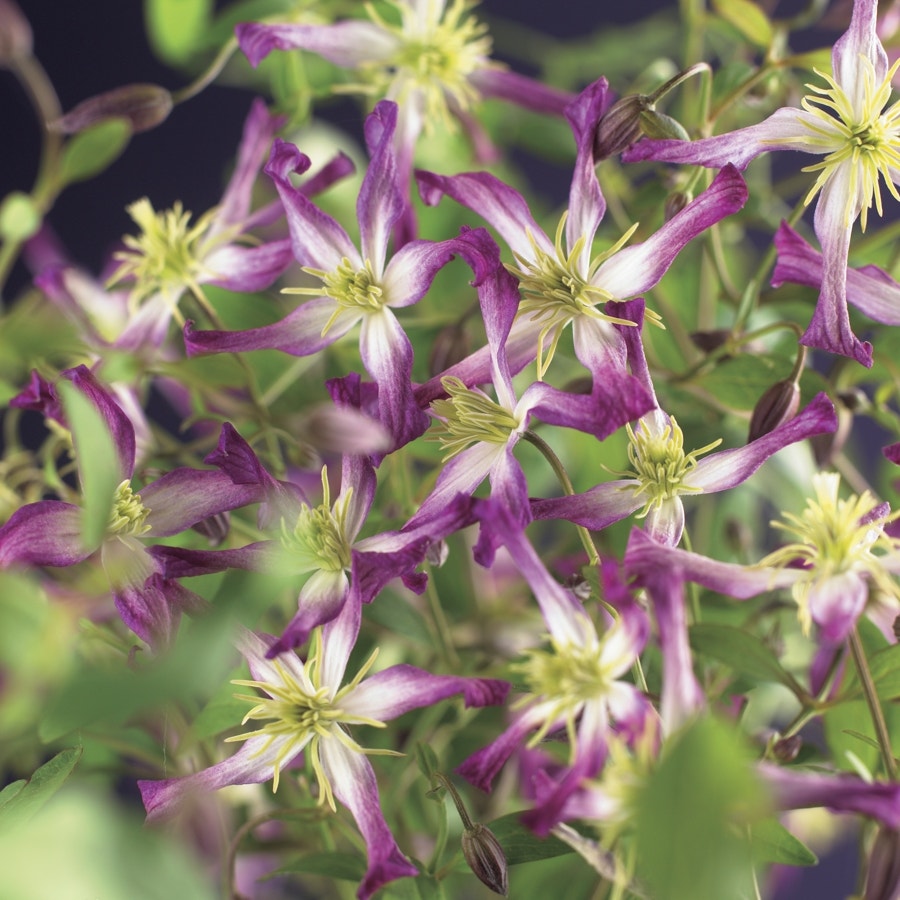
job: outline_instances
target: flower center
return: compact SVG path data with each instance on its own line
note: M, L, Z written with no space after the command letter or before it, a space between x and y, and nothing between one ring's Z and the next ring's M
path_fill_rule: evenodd
M468 79L475 71L488 65L492 46L487 27L468 14L474 0L452 0L446 8L444 0L427 0L413 4L389 0L389 4L400 13L401 25L393 25L385 21L369 3L365 4L369 15L377 25L398 37L401 45L395 55L385 64L369 64L361 68L369 71L374 83L402 106L410 102L409 94L418 93L423 101L423 118L426 132L431 132L435 121L440 120L451 131L454 127L448 109L467 111L481 96Z
M266 739L255 755L263 755L277 742L279 746L273 762L273 791L277 791L281 768L309 744L308 760L317 779L319 790L319 802L336 809L332 788L322 767L318 744L321 739L336 738L349 749L359 753L395 755L393 751L365 749L352 739L342 725L361 724L384 728L384 722L346 713L341 708L340 700L357 687L376 659L379 650L374 651L351 682L336 692L333 687L321 684L321 661L323 644L320 629L316 629L311 643L309 656L298 670L276 658L272 662L279 681L233 680L233 684L262 690L268 697L241 693L234 696L254 705L242 720L242 726L251 720L265 723L254 730L227 738L226 742L242 741L257 737Z
M320 333L325 336L339 316L346 310L367 314L378 312L387 302L382 288L376 278L371 262L366 260L362 269L356 269L348 258L344 257L337 268L330 272L310 267L303 267L303 271L314 276L322 281L322 287L300 287L284 288L281 293L329 297L336 301L336 308Z
M844 213L844 223L847 228L859 214L862 231L866 229L868 211L873 205L882 216L881 178L895 199L900 199L890 174L900 166L900 102L885 110L891 95L891 82L900 62L896 62L879 85L874 67L869 59L861 57L863 80L862 102L858 108L833 77L815 70L828 83L828 87L806 86L818 96L807 96L802 102L803 108L817 117L824 127L806 126L814 133L811 142L830 152L821 162L803 169L820 174L804 202L808 204L829 179L838 166L850 163L850 183Z
M873 551L878 547L888 551L897 551L900 543L883 532L883 525L900 517L900 512L885 513L882 505L868 491L842 499L838 497L840 478L836 473L819 473L812 478L816 498L807 500L807 507L800 516L784 513L784 521L772 521L772 526L794 535L798 539L775 551L760 561L759 566L787 567L800 559L808 569L807 577L793 586L793 596L799 607L799 618L806 634L810 630L809 593L814 585L851 571L866 573L883 593L900 601L900 587L882 566Z
M346 537L348 508L352 491L348 491L331 506L330 501L330 490L327 478L327 467L322 468L323 502L314 508L303 503L293 530L289 531L283 521L281 543L292 555L291 562L301 571L325 570L335 572L351 568L351 549Z
M135 495L128 480L125 480L117 487L113 496L113 501L107 529L107 536L140 536L147 533L152 527L145 522L151 510L144 506L139 496Z
M206 271L202 261L207 256L214 245L228 239L228 235L222 234L211 240L206 236L217 210L211 210L190 226L191 213L183 211L180 201L164 212L156 213L147 198L143 198L127 207L128 213L141 230L139 236L127 235L122 239L128 249L114 254L121 265L107 284L108 288L127 278L134 281L129 300L133 312L150 295L163 293L174 307L186 287L195 287L197 278Z
M484 442L506 445L512 433L518 430L521 424L514 414L490 399L482 392L468 389L460 379L453 376L445 376L440 382L449 395L449 399L434 400L431 408L442 420L434 433L446 452L442 462L447 461L473 443Z
M619 250L630 238L637 226L632 226L615 245L593 259L585 273L581 259L587 238L581 235L568 254L562 246L567 212L561 218L557 228L554 243L555 255L550 255L540 247L531 233L526 232L533 251L529 260L515 253L516 266L507 266L510 272L519 279L521 298L518 314L542 323L538 344L537 365L537 377L542 380L553 358L562 332L569 323L581 315L605 322L634 326L634 322L606 315L596 308L595 303L615 299L612 294L600 286L592 283L594 275L601 264ZM544 343L548 335L552 338L545 352Z
M626 428L629 436L628 457L633 470L622 472L613 472L621 477L637 480L638 484L633 488L635 496L646 495L647 499L643 508L636 516L640 518L647 516L653 508L659 509L664 502L682 493L695 493L702 489L685 484L685 479L696 466L698 457L712 450L721 443L719 439L699 449L686 454L683 448L683 433L673 417L661 431L649 417L643 417L637 432L627 423Z

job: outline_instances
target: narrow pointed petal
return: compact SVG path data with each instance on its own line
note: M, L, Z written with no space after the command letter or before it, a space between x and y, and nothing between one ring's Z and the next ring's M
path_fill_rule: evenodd
M234 244L228 244L210 254L204 263L216 276L210 281L215 285L238 293L259 291L269 287L294 261L291 244L287 238L253 247L247 247Z
M643 139L623 153L622 158L625 162L652 160L720 168L730 164L742 171L760 153L778 150L793 150L822 154L822 148L812 143L813 126L820 128L820 120L812 114L797 108L785 107L777 110L763 122L725 134L695 141Z
M864 782L855 776L805 771L763 763L757 769L764 783L770 790L777 807L784 810L817 807L825 807L836 812L846 812L868 816L878 820L895 829L900 827L900 783Z
M848 315L846 289L849 248L853 221L859 214L861 203L857 197L848 219L848 198L852 181L852 169L849 161L836 167L823 187L815 210L814 227L822 248L823 266L821 290L811 323L801 339L802 344L852 358L868 368L872 366L872 348L870 343L859 341L852 332Z
M363 754L352 752L337 740L325 740L319 743L322 766L336 798L350 811L366 843L368 862L366 874L357 891L358 900L366 900L382 886L398 878L416 876L418 871L401 852L382 814L376 779L371 765Z
M888 57L877 35L878 0L854 0L851 21L847 31L835 42L832 52L832 64L834 77L839 86L846 92L856 110L863 108L865 81L862 57L874 66L876 84L880 84L886 76L888 69Z
M141 585L123 585L114 590L115 606L126 626L158 653L170 646L175 637L183 611L197 612L203 609L204 601L197 595L183 588L176 582L167 580L157 571Z
M45 500L24 506L17 510L0 529L0 568L15 566L71 566L86 559L97 548L85 548L82 543L81 532L82 511L74 505L54 500Z
M364 715L380 721L388 721L414 709L430 706L449 697L461 694L467 707L481 707L503 703L511 687L507 682L494 679L469 678L458 676L432 674L410 665L401 664L388 668L366 679L342 701L342 708L351 715Z
M361 620L361 604L359 594L354 590L349 590L338 614L324 625L322 631L321 680L322 685L333 686L334 690L342 683L349 657L358 637Z
M712 225L742 208L748 196L745 182L733 165L726 165L716 176L710 187L641 244L625 247L602 264L594 275L592 282L608 291L616 299L624 300L644 293L656 285L668 269L684 246Z
M808 598L808 607L811 618L820 629L821 637L832 644L839 644L846 640L865 609L869 596L869 585L857 572L848 571L843 573L821 578L810 586Z
M532 512L535 519L564 519L594 531L598 531L630 515L643 505L643 497L634 493L639 483L635 480L617 480L599 485L583 493L557 498L532 500Z
M267 152L277 130L284 123L284 117L271 116L262 100L256 97L245 121L235 167L218 208L218 213L210 230L210 237L233 225L243 225L249 213L253 185L265 159Z
M570 253L578 239L584 239L584 244L577 267L579 271L585 272L589 271L593 238L606 210L606 204L597 178L593 153L596 130L608 104L607 93L608 85L605 78L601 78L586 88L566 110L566 117L574 133L577 149L577 156L570 188L566 234L567 245Z
M212 515L260 501L264 496L262 491L257 485L238 485L224 472L200 470L183 467L170 472L143 488L139 494L141 501L150 512L146 523L151 526L150 535L154 537L174 535Z
M276 543L272 541L260 541L241 548L222 550L194 550L180 547L156 546L151 549L152 554L162 568L166 578L175 579L222 572L234 568L248 571L263 572L272 571L277 565L283 565L284 557Z
M318 570L310 576L301 590L298 599L298 610L283 631L281 636L270 648L267 655L271 658L294 649L306 642L314 629L334 619L341 611L348 597L350 588L347 577L343 571Z
M263 349L275 349L296 356L306 356L314 354L333 343L348 332L361 317L352 310L338 317L323 336L322 332L335 310L335 302L329 297L319 297L304 303L279 322L257 328L240 331L196 331L191 322L186 323L184 333L185 346L189 357L206 353L239 352Z
M255 68L272 50L304 49L317 54L339 66L353 68L363 63L384 60L399 48L399 41L395 36L371 22L348 20L331 25L303 25L247 23L237 25L235 31L241 49Z
M347 258L356 269L362 268L363 263L356 248L342 227L330 216L313 204L299 188L295 187L290 179L292 173L301 174L309 170L310 160L292 144L276 138L265 171L272 179L284 206L291 237L294 256L301 265L319 269L329 272L337 269L343 259Z
M491 174L484 172L465 173L453 176L444 176L424 171L416 171L416 178L423 201L430 206L436 206L444 195L467 207L485 219L503 238L512 251L527 260L533 259L534 253L528 237L528 232L544 252L555 259L555 250L552 243L534 219L523 196Z
M876 322L891 325L900 325L900 285L883 270L873 265L847 269L847 301ZM804 285L817 289L822 289L824 266L822 255L810 245L786 223L782 222L775 236L778 259L772 278L772 287L778 287L785 282Z
M825 393L820 393L797 416L743 447L712 454L700 460L694 470L685 477L685 484L706 493L727 490L745 481L772 455L787 446L817 434L830 433L837 429L837 416L833 404Z
M669 546L678 546L683 534L685 525L685 512L683 503L679 495L665 500L660 504L653 506L646 515L644 522L644 528L653 540Z
M484 97L493 97L509 101L521 107L540 113L562 116L568 106L575 98L573 94L547 85L506 69L492 66L485 66L474 71L470 77L470 81Z

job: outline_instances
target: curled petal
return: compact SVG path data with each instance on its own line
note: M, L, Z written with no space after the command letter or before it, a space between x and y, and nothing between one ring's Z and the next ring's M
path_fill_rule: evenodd
M17 510L0 529L0 569L18 565L41 566L71 566L86 559L97 548L84 548L81 536L81 510L74 505L54 500L46 500L24 506Z

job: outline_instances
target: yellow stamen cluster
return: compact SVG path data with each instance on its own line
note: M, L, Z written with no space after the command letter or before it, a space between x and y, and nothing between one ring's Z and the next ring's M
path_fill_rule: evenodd
M373 84L369 91L383 93L403 106L411 102L410 94L418 94L422 99L421 105L426 133L440 120L450 131L455 127L449 110L467 111L481 98L469 77L479 69L492 65L489 59L492 43L485 26L469 14L474 0L428 0L414 4L387 0L401 17L401 25L387 23L370 3L365 6L373 22L399 39L400 47L387 63L369 64L360 68L371 78ZM349 89L358 90L363 86L353 84Z
M113 502L107 529L107 535L126 536L140 536L148 532L152 527L145 522L151 510L144 506L139 496L135 495L131 487L130 481L126 480L118 485L113 496Z
M859 109L832 76L816 71L827 83L827 87L806 85L815 95L804 98L801 105L821 123L821 128L805 124L814 137L803 139L818 146L828 154L820 163L807 167L804 171L819 172L817 180L804 201L808 204L840 166L849 165L850 183L844 211L844 225L848 228L859 214L862 231L866 229L868 211L873 205L882 216L881 178L896 200L900 198L891 176L900 166L900 101L886 109L892 90L891 82L900 62L896 62L879 85L873 63L861 56L863 79L862 101Z
M685 484L685 479L697 465L698 457L711 451L721 443L720 439L689 453L685 453L683 446L683 433L675 419L671 418L666 426L660 431L644 422L636 432L629 423L626 427L629 437L628 456L632 467L631 471L613 473L623 477L637 480L638 484L634 489L634 496L645 495L647 499L638 517L645 517L654 508L659 509L664 502L684 493L696 493L701 489Z
M586 236L581 236L567 254L563 244L567 211L561 218L556 231L553 257L541 248L531 233L526 233L533 249L530 260L515 253L516 266L508 266L509 271L519 279L521 299L518 315L542 323L538 344L537 373L539 379L543 379L555 353L562 332L569 323L581 315L612 323L633 326L634 322L606 315L597 309L595 304L615 299L609 292L592 282L599 266L624 246L636 229L637 224L631 227L616 244L594 258L585 273L580 262L585 246ZM545 352L544 343L549 335L550 343Z
M310 267L304 267L303 271L314 276L322 281L322 287L299 288L284 288L282 293L316 296L328 296L336 301L337 307L323 328L321 333L324 337L343 312L349 310L367 314L378 312L385 304L387 299L376 277L371 262L366 260L362 269L356 269L349 259L344 257L335 271L328 272Z
M335 572L351 568L351 550L346 536L348 507L352 492L350 490L331 507L330 490L327 477L327 470L324 466L321 474L323 489L323 502L314 508L303 504L294 527L290 532L282 522L282 544L291 553L291 564L301 571L311 571L322 570Z
M391 751L362 748L342 726L362 724L384 728L384 722L361 716L347 714L341 707L341 701L358 686L376 659L379 650L374 651L351 682L336 692L332 687L321 684L321 660L322 650L321 629L317 629L313 638L309 656L298 678L277 659L272 662L279 678L279 682L264 682L252 680L233 680L232 684L258 689L269 695L262 698L258 695L240 694L234 696L254 705L242 720L242 725L252 720L266 723L257 729L227 738L228 743L264 736L265 741L255 755L264 755L276 740L280 745L274 761L273 791L277 791L282 766L291 761L309 744L307 759L316 777L319 789L319 802L336 809L332 786L325 775L319 752L319 741L334 738L352 751L372 755L401 755Z
M442 420L436 430L436 435L446 453L442 461L447 461L473 443L484 442L503 444L508 442L512 433L520 428L521 423L513 413L491 400L480 391L468 389L460 379L452 376L441 378L441 384L450 396L446 399L435 400L432 404L432 409Z
M885 534L883 525L899 517L900 511L879 517L872 515L881 504L868 492L839 499L840 477L834 473L819 473L812 479L816 497L807 501L807 507L800 516L785 512L783 521L772 521L772 526L796 536L797 540L780 548L762 560L760 566L788 567L800 560L808 567L807 577L793 585L793 596L799 607L799 616L805 632L810 630L809 594L812 587L823 582L849 572L867 575L881 592L900 601L900 587L882 565L874 550L878 548L890 552L900 549L900 542Z
M205 268L204 261L214 247L234 236L232 232L222 233L209 240L207 233L217 212L214 208L190 226L191 213L184 211L180 202L176 202L172 209L156 213L147 198L143 198L128 206L128 213L142 231L138 236L126 235L123 239L127 249L114 255L121 264L107 286L112 286L124 280L134 280L129 300L133 312L146 298L158 293L164 293L174 308L184 289L198 290L198 277L212 274Z

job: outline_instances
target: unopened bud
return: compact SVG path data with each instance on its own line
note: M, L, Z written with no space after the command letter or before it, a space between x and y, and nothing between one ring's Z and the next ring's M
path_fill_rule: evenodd
M900 831L882 826L877 833L870 856L864 896L864 900L895 900L900 894Z
M754 408L749 427L748 442L751 442L769 433L795 416L799 407L800 397L800 390L798 384L792 379L787 379L772 385L763 395Z
M429 371L432 377L436 377L469 355L471 348L469 334L463 324L452 324L440 329L433 343L429 359Z
M900 641L900 616L897 616L894 620L892 627L893 634L898 641Z
M691 192L679 191L675 191L667 197L664 207L664 218L666 222L670 221L690 203L693 198Z
M7 66L15 60L29 57L32 53L33 40L31 26L17 5L11 0L0 0L0 66Z
M304 419L301 428L301 437L316 449L323 452L332 452L356 455L383 452L391 446L391 437L385 428L378 421L351 407L346 407L325 403L313 408Z
M206 538L212 546L220 546L228 535L230 524L230 518L228 512L224 511L210 516L193 525L192 529Z
M698 349L708 354L714 352L728 343L732 338L731 330L725 329L717 329L718 330L692 332L690 336L691 340Z
M97 95L80 103L52 124L53 129L65 134L78 133L109 118L121 118L128 121L134 134L154 128L167 118L173 107L173 101L170 92L160 86L152 84L131 84Z
M841 452L852 427L853 415L844 405L839 403L836 407L838 419L838 425L835 432L814 435L809 438L815 461L819 468L829 468L835 456Z
M837 398L846 409L855 414L868 411L871 407L871 403L867 395L859 387L855 387L838 391Z
M480 824L475 824L472 828L464 831L461 841L463 855L470 868L480 881L495 893L506 896L508 892L508 867L504 851L498 840L488 828Z
M442 567L446 561L449 555L449 546L445 540L437 540L430 544L426 551L425 558L428 564L436 568Z
M803 744L803 740L798 734L793 736L777 740L773 746L773 752L776 758L783 762L791 762L797 757Z
M612 105L600 121L595 137L593 152L595 163L624 151L643 135L641 114L648 108L648 99L645 95L634 94L625 96Z
M673 139L686 141L690 139L686 129L673 117L660 113L653 109L647 109L641 113L640 121L643 133L648 137L654 139Z

